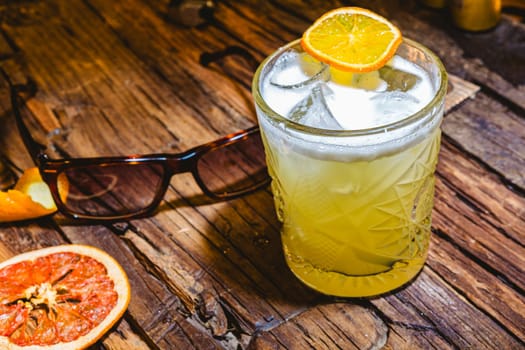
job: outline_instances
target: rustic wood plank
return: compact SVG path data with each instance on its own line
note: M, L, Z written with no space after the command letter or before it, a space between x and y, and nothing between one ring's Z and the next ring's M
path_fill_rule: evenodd
M6 36L3 35L3 32L1 36L0 34L0 61L1 61L12 58L16 53L17 51L16 49L12 47L8 40ZM1 14L2 10L0 7L0 12Z
M211 140L219 135L254 124L253 105L241 99L232 100L227 104L217 101L228 101L228 96L239 95L237 87L225 84L225 79L219 79L216 73L201 66L197 57L174 62L169 51L173 47L187 46L188 42L188 32L183 32L173 39L167 38L165 48L151 48L143 45L141 61L137 60L132 53L120 50L119 39L102 24L92 25L97 19L87 20L80 14L90 10L77 11L75 6L60 6L64 15L57 25L49 25L44 28L22 27L7 27L6 31L26 42L49 42L46 47L35 45L25 48L30 59L28 75L33 75L38 84L45 88L48 79L63 87L62 91L48 91L51 97L41 96L50 110L59 116L63 125L62 135L52 140L71 154L85 156L117 153L119 149L127 149L131 154L172 149L184 149L197 144L198 140L178 136L196 134L204 140ZM154 138L145 139L137 138L136 131L128 131L126 127L137 131L137 125L142 125L143 130L158 130ZM39 76L47 70L42 66L59 67L70 74L49 77ZM147 33L135 43L153 43L151 36L157 37L171 28L164 25L163 32ZM147 72L144 61L148 63L151 52L157 52L154 72ZM130 40L140 32L138 27L123 25ZM133 12L125 19L132 24L139 14ZM196 71L201 80L188 76L188 71ZM125 8L116 8L116 13L126 15ZM160 22L151 12L151 23ZM106 41L92 41L93 37L106 38ZM62 40L69 35L73 35L75 40ZM55 125L44 118L40 123ZM198 52L201 50L188 48L188 52ZM141 12L139 7L140 15L147 17L148 12ZM209 90L204 82L209 82L212 86ZM72 34L72 25L79 32ZM57 53L53 55L45 54L50 50ZM77 144L82 144L81 149L74 149ZM183 101L194 101L190 106ZM104 97L112 103L103 103ZM241 106L231 106L239 101ZM165 79L169 80L170 86L166 85ZM208 90L202 92L202 85ZM158 51L166 51L161 56ZM101 139L99 135L108 135ZM68 26L61 22L69 22ZM120 81L124 84L116 85Z
M21 139L13 140L12 134L18 134L12 130L16 130L10 107L8 89L6 82L3 78L0 78L0 105L0 123L2 126L0 129L0 190L5 191L13 187L16 182L17 176L15 172L15 167L9 159L8 155L14 151L9 152L8 149L12 150L15 148L21 151L17 152L23 154L24 149L21 143ZM4 66L2 61L0 67ZM27 157L27 161L29 162L29 157ZM11 144L15 141L15 145Z
M19 37L20 43L47 42L47 46L30 45L26 48L29 71L43 91L51 82L62 91L46 90L51 97L42 96L51 111L60 106L65 132L71 131L69 146L76 144L84 145L78 155L84 155L106 153L128 148L130 152L138 152L155 149L161 150L175 138L167 131L160 133L165 129L160 121L151 117L145 109L140 109L149 96L156 96L154 91L145 96L141 85L163 87L159 81L151 81L151 76L145 77L142 63L132 57L129 52L119 49L118 40L103 24L93 25L97 20L81 14L73 7L63 6L64 18L55 25L50 24L44 28L36 26L20 27L10 27L11 35ZM137 142L136 131L125 133L126 127L131 128L139 123L147 130L158 130L158 134L144 148L145 139ZM77 127L100 124L108 136L100 141L93 135L81 137ZM184 127L196 130L198 126L192 118L182 119L177 124L178 128L189 133ZM67 40L69 32L61 21L70 21L71 26L76 25L79 33L74 33L75 40ZM180 102L180 111L166 111L167 114L178 116L191 115ZM120 127L119 133L114 129L113 135L109 131L117 125L117 119ZM104 103L103 96L112 97L111 102ZM106 38L98 43L91 38ZM45 67L61 67L57 70L50 70ZM100 134L101 129L97 128L92 132ZM81 13L89 13L89 9L85 8ZM114 85L117 80L121 82L119 87ZM50 51L56 54L50 55L44 53ZM126 82L132 82L132 86L126 86ZM43 74L57 75L48 77ZM145 107L151 107L150 101ZM85 106L94 106L91 110ZM138 107L135 111L130 106ZM70 102L64 105L63 100ZM73 153L76 149L67 150ZM168 95L167 100L173 100ZM76 143L76 137L81 138ZM120 61L114 59L119 56Z
M449 113L452 109L457 109L459 105L469 98L475 98L476 94L480 89L480 87L476 85L462 79L451 74L448 74L448 89L447 94L445 98L445 115Z
M220 348L220 343L210 335L203 332L201 326L196 327L199 318L191 319L191 315L177 296L170 291L154 271L149 270L152 266L139 255L144 252L136 251L134 247L128 247L125 243L127 239L122 240L111 230L103 226L91 226L87 235L83 226L62 226L66 235L72 242L93 245L105 250L119 261L128 275L130 282L132 293L130 304L127 311L132 321L132 328L141 329L140 339L151 347L158 347L164 349L168 349L176 347L187 348L195 347L202 348ZM137 337L130 338L134 341Z
M524 200L519 174L510 170L523 168L523 121L520 114L521 86L510 86L503 76L464 54L464 50L433 22L438 16L411 3L371 1L365 4L390 14L409 36L422 40L443 56L446 64L463 77L482 83L484 91L449 115L444 123L445 137L439 168L432 245L427 266L414 282L394 295L359 302L321 297L300 284L285 266L270 192L264 191L229 203L214 203L203 199L191 177L176 176L162 206L154 217L123 224L120 237L118 228L99 226L79 226L55 216L60 232L49 219L0 227L0 256L69 240L100 246L119 259L130 276L134 295L124 321L97 348L307 348L360 348L376 344L389 348L521 348L525 337L523 257ZM81 156L182 150L256 122L248 89L253 68L243 59L229 58L208 68L199 65L199 54L237 44L246 48L259 60L279 46L299 35L316 16L342 2L332 0L313 7L302 2L218 1L215 23L201 28L181 28L162 17L164 1L53 1L27 1L0 6L5 43L0 40L0 53L21 50L24 62L17 55L0 63L9 76L24 74L35 79L41 90L31 104L36 135L70 155ZM16 173L32 164L15 130L4 94L1 106L0 150ZM494 118L483 117L488 109L497 112ZM515 106L510 110L504 107L509 100ZM473 161L465 150L479 158ZM56 136L45 135L58 129ZM236 74L233 82L227 75Z
M446 143L440 154L440 160L437 171L442 181L446 182L446 186L441 187L444 191L443 203L448 203L443 209L450 208L455 212L457 217L462 216L474 225L478 225L484 233L489 231L490 235L480 235L480 239L490 239L499 240L490 237L495 235L523 247L525 238L524 226L525 228L525 200L521 192L514 190L506 184L505 180L488 171L474 160L469 159L458 155L463 152ZM509 254L513 253L514 245L503 250L509 250ZM441 200L439 192L435 200ZM511 260L514 256L508 259L512 266ZM471 232L479 231L475 229Z
M436 46L441 47L440 52L451 71L465 79L472 81L486 88L487 92L493 92L520 109L522 113L525 109L525 74L523 70L524 54L523 39L525 35L525 24L503 13L500 23L492 30L481 33L470 33L454 27L448 22L443 22L446 16L437 12L422 8L412 12L415 16L432 25L442 27L441 33L432 39L436 41ZM447 51L448 44L451 44Z
M288 322L277 327L268 332L261 332L254 337L248 349L332 349L336 348L353 349L381 349L386 345L388 337L388 327L381 317L367 308L357 304L336 303L332 304L321 305L298 315ZM303 337L296 337L297 334L303 334Z
M466 150L479 158L494 169L513 185L525 191L525 175L523 171L525 164L525 120L497 101L490 99L485 93L477 93L476 98L466 102L461 110L448 115L443 124L443 131L457 142Z
M4 77L0 77L0 107L0 122L2 126L0 129L0 153L10 161L13 165L19 169L24 169L32 165L33 163L23 144L23 142L18 132L12 111L9 93L9 87ZM5 61L0 62L0 67L4 72L8 72L10 76L15 76L19 70L19 66L14 64L13 60L10 59Z
M438 275L426 267L413 283L392 295L371 300L371 304L364 302L364 307L350 302L321 305L298 315L291 320L268 331L256 334L251 345L253 349L324 349L343 348L348 349L379 348L393 349L406 348L444 349L465 348L519 348L521 342L503 331L500 326L468 301L448 287ZM304 334L299 338L293 335Z
M522 342L503 328L489 315L480 310L466 298L442 281L440 276L426 266L423 271L411 285L391 296L374 300L373 303L391 320L395 321L398 325L403 324L408 328L418 329L419 324L423 332L414 338L423 341L427 340L429 343L420 348L432 348L433 338L437 336L440 342L449 343L455 348L463 349L474 348L478 349L519 348ZM393 304L388 307L385 303Z
M458 150L445 143L440 155L433 226L435 230L432 241L435 248L431 250L428 264L438 271L440 275L452 284L460 282L463 287L462 293L515 334L525 334L525 320L523 314L525 299L523 293L525 285L523 270L525 251L523 246L525 221L524 211L525 199L507 188L496 176L488 173L479 165L460 156ZM506 300L502 305L500 300Z
M199 212L204 210L207 215L196 216L191 208L179 207L163 212L150 220L142 220L134 223L149 240L170 248L169 251L181 251L175 255L182 266L176 271L188 277L186 283L182 277L177 278L171 268L167 267L160 257L150 256L163 271L169 275L167 279L178 285L180 290L185 290L194 296L184 298L188 300L199 300L198 295L204 290L217 291L220 301L232 309L242 318L237 321L249 332L258 327L268 327L296 311L297 306L304 308L316 296L295 280L291 274L285 267L277 231L256 217L248 222L241 218L237 212L225 205L217 204L212 206L198 207ZM268 198L267 206L272 204L266 193L259 193L244 200L249 203L251 197L264 196ZM141 243L134 239L141 250L147 251L146 241ZM264 236L258 238L255 230L258 226ZM288 305L289 301L286 296L295 298L293 305ZM198 276L198 283L195 283L191 276ZM194 262L185 260L191 258Z
M239 94L236 87L228 83L214 72L204 67L199 64L200 53L222 49L226 46L233 43L232 39L222 33L211 28L205 30L193 29L182 29L155 18L155 14L140 6L140 2L134 1L129 1L116 8L103 1L91 1L91 5L108 21L122 40L126 42L130 50L143 61L149 63L170 85L186 104L188 100L202 115L196 116L209 124L208 126L222 133L234 130L240 126L225 131L224 127L231 126L231 121L242 122L241 126L245 127L254 123L255 115L245 115L253 110L252 102L241 99L230 98ZM143 30L144 26L133 19L139 16L148 22L148 31ZM186 53L178 55L177 60L173 61L173 51ZM217 106L220 110L205 110L212 106ZM221 112L229 114L227 119L222 115L216 115ZM244 112L245 116L239 116L239 111ZM183 80L185 85L178 87ZM243 119L250 119L249 124Z
M431 250L427 264L451 284L460 282L464 286L460 292L467 299L478 309L495 319L504 329L508 329L512 334L521 335L525 334L525 320L522 312L525 299L520 289L513 286L513 280L509 284L498 281L506 277L500 277L498 272L493 272L483 264L477 264L471 260L469 254L464 252L462 248L456 246L446 238L443 239L443 233L434 233L432 244L440 249ZM499 340L495 339L493 344L498 344ZM456 261L453 265L449 262L452 260ZM495 333L502 333L501 329Z
M130 325L126 322L120 322L118 325L118 331L112 332L108 334L104 337L103 342L103 346L101 343L100 348L104 349L113 350L124 349L143 350L147 350L152 348L147 343L142 340L138 334L134 333ZM93 350L97 349L100 345L95 345Z

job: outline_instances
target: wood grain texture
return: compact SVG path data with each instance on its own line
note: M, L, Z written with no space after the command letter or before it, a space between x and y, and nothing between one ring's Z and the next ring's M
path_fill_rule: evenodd
M215 2L214 21L197 27L182 27L167 17L168 0L25 0L0 4L0 70L14 82L35 81L39 91L27 104L32 114L28 121L33 134L57 156L90 156L181 151L257 123L249 88L256 63L286 42L297 38L316 17L328 10L343 5L366 6L392 19L407 36L421 42L439 54L450 73L481 86L478 94L449 111L443 123L443 141L437 173L435 205L431 246L426 266L411 284L393 293L372 299L341 299L319 295L301 284L286 267L271 194L268 189L228 202L215 202L203 197L192 177L185 174L174 177L162 204L153 217L106 225L80 225L59 215L30 222L0 225L0 260L31 249L66 243L83 243L100 247L116 258L128 274L132 288L132 301L121 323L92 349L525 349L525 161L525 83L501 66L507 62L479 49L489 41L492 46L514 38L515 42L505 43L505 53L519 69L519 53L507 48L520 46L525 24L505 17L496 31L475 36L453 29L442 13L423 7L416 1L272 1L252 0ZM15 128L5 79L0 79L0 160L15 177L33 164ZM203 66L200 55L221 50L229 46L243 47L253 56L255 62L237 55Z

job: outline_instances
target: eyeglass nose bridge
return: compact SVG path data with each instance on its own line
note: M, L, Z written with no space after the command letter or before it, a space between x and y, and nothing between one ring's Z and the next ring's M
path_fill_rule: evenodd
M195 159L196 154L193 152L189 154L184 154L166 155L164 160L170 175L180 174L187 172L192 172L196 160Z
M168 183L174 175L186 173L191 173L198 184L202 187L200 179L198 174L197 167L197 163L199 158L208 150L207 147L201 147L203 146L194 148L182 153L174 154L164 154L162 157L165 165L166 177Z

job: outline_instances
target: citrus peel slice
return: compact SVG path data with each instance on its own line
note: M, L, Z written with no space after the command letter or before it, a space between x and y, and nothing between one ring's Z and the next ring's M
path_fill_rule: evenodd
M301 40L301 44L305 52L316 59L342 71L363 73L376 70L384 66L394 55L402 40L402 35L399 29L385 18L369 10L357 7L344 7L327 12L314 22L304 33Z
M36 350L60 350L83 349L93 344L112 328L115 323L120 319L129 305L130 297L130 286L126 273L115 259L105 252L97 248L83 245L60 245L20 254L0 263L0 279L3 283L0 287L0 349L21 350L27 349Z
M56 206L48 186L41 178L38 168L34 167L26 169L15 185L14 189L4 192L0 192L0 222L8 222L32 219L52 214L58 210ZM66 194L68 187L68 183L65 177L59 177L59 182L60 192Z

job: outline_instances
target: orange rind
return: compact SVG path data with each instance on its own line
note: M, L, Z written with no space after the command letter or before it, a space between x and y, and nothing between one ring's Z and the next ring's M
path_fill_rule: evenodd
M52 214L58 210L56 206L48 186L41 178L38 168L34 167L26 170L20 178L14 188L5 192L0 192L0 222L11 222L32 219ZM68 182L61 179L58 186L67 190L60 193L67 193Z
M315 21L304 33L301 40L301 44L305 52L316 59L342 71L359 73L370 72L383 67L394 55L402 40L402 35L399 29L385 18L369 10L357 7L343 7L328 12Z

